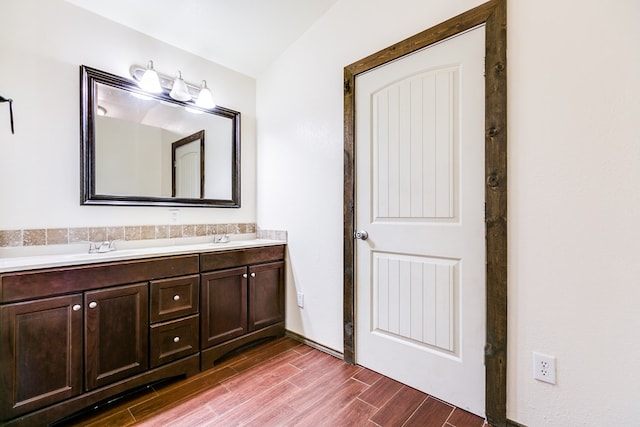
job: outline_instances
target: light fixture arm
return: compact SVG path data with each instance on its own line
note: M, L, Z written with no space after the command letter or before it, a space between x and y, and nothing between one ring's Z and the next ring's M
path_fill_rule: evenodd
M158 75L161 87L165 90L169 91L172 89L175 78L159 72L155 70ZM136 64L130 66L130 74L138 83L141 79L147 69L148 68ZM185 84L189 93L194 99L197 98L200 92L200 86L189 83L185 81Z

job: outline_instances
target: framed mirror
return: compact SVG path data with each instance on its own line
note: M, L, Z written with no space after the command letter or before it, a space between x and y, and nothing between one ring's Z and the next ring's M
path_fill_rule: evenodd
M174 100L167 93L151 94L142 91L134 81L82 65L80 69L81 97L81 205L126 205L216 207L240 207L240 113L220 106L208 110L197 107L194 103Z

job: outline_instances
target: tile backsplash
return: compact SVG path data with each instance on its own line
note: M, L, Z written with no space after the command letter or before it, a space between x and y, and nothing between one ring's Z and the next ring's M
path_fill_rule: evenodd
M128 240L126 241L207 236L219 234L243 234L256 233L256 223L232 223L230 224L194 224L172 225L146 225L60 228L34 229L0 230L0 247L19 247L53 245L86 242L99 242L109 240ZM259 231L258 238L272 238L259 235L261 233L274 236L278 233L284 233L275 231Z

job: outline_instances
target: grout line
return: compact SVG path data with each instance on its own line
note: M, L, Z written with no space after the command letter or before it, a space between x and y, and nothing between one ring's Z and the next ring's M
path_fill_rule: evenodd
M378 412L380 408L378 408L371 404L361 399L359 395L355 397L354 400L358 400L363 403L375 409L375 412ZM361 392L360 394L362 394Z
M422 402L417 406L414 410L406 419L403 423L402 426L406 425L407 423L411 418L425 403L430 397L429 395L426 395Z
M452 408L449 415L446 419L444 425L443 423L443 427L446 427L447 423L448 424L452 425L448 422L452 416L456 409L456 407L452 407ZM447 405L451 405L445 402L444 402L442 403L446 403ZM441 400L436 398L436 400Z

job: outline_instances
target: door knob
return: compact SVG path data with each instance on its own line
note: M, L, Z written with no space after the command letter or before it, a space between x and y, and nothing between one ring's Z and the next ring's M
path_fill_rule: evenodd
M368 238L368 233L364 230L359 230L354 233L354 237L357 239L363 240L367 240Z

